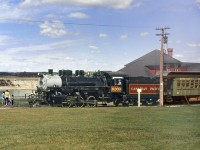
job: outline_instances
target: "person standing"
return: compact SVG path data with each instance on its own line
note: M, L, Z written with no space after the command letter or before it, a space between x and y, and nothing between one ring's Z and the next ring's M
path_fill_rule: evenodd
M5 95L5 105L8 105L9 100L10 96L10 94L8 90L6 90Z
M14 103L14 95L12 93L11 98L11 104L13 107Z
M2 105L5 105L5 91L3 91L2 96Z

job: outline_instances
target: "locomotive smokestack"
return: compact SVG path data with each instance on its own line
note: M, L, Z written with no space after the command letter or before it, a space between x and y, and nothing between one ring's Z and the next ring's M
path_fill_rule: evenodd
M53 75L53 69L48 69L48 74Z
M173 48L168 48L167 51L168 51L168 55L171 57L173 57Z

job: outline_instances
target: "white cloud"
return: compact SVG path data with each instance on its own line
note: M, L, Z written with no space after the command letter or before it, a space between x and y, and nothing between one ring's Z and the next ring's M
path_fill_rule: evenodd
M124 40L128 39L128 35L126 33L125 35L121 35L120 37L123 41Z
M98 47L96 46L89 46L90 49L98 49Z
M108 34L102 33L101 34L100 32L99 37L104 38L108 37Z
M147 32L142 32L141 31L140 36L145 37L149 35L149 33Z
M76 60L79 59L76 54L70 53L70 51L65 50L70 48L69 47L75 46L80 43L84 41L82 40L65 40L67 41L62 41L45 44L38 45L34 45L18 47L8 48L2 51L1 55L0 56L0 70L5 71L11 71L9 70L16 71L45 71L49 68L60 69L65 69L68 67L74 66L78 68L78 66L76 66L78 61Z
M16 39L13 38L13 37L6 35L0 35L0 46L9 45L17 44L16 43Z
M176 54L174 55L173 56L173 57L179 60L183 59L185 57L181 54Z
M67 41L62 41L51 43L46 44L34 45L25 46L12 48L5 49L5 53L6 55L9 54L18 54L20 52L27 52L25 53L40 51L54 51L67 48L75 44L80 42L82 40L65 40Z
M40 25L40 30L41 28L40 34L43 35L55 38L58 37L65 35L68 33L65 28L64 24L60 21L56 21L49 23L51 22L45 21L44 23Z
M21 6L36 6L50 4L62 4L78 6L85 7L108 7L118 9L124 9L129 7L132 6L133 0L33 0L24 0L21 4Z
M21 9L17 6L13 4L11 4L7 2L3 1L4 2L0 1L0 22L6 22L15 20L19 19L30 18L31 14L30 12L31 12L30 10L22 9Z
M67 60L74 60L74 58L70 57L69 58L68 56L63 59Z
M61 16L53 14L48 14L44 17L48 19L62 19L64 17L62 16Z
M72 12L74 13L70 13L68 16L68 17L73 18L82 19L86 19L90 17L84 13L80 12Z
M181 54L177 54L173 56L175 58L179 60L179 59L185 57Z
M91 49L91 53L100 53L101 52L99 48L96 46L92 46L94 45L88 47Z
M200 47L200 42L199 44L195 43L188 43L187 46L192 47Z

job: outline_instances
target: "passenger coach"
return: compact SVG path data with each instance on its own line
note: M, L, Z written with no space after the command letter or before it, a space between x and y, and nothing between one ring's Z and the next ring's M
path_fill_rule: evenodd
M167 76L165 77L164 82L164 99L166 103L180 103L185 102L189 104L190 103L196 103L200 101L200 72L169 72Z

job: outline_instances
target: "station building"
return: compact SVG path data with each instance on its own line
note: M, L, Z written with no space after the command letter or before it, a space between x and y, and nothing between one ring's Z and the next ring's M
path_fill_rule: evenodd
M153 50L145 55L127 64L121 69L118 71L126 73L131 77L154 77L159 75L160 65L160 50ZM173 57L173 49L168 47L167 52L168 53L164 53L163 71L164 73L174 71L180 72L181 71L200 71L200 63L181 62L181 61L174 58Z

